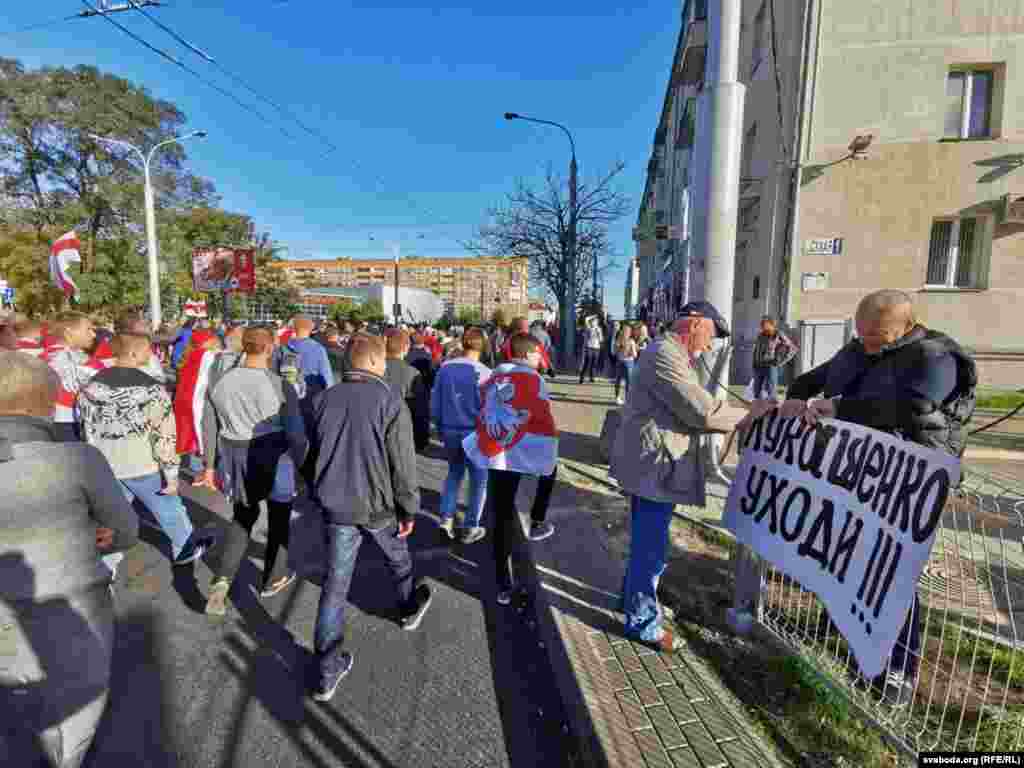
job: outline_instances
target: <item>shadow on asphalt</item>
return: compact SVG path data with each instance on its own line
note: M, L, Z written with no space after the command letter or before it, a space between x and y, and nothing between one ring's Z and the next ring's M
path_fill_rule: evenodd
M165 554L145 553L145 573L160 590L172 587L188 610L175 613L175 598L159 614L152 611L150 594L125 584L126 607L118 619L110 703L102 720L88 768L140 763L158 768L187 768L202 754L212 767L227 768L252 761L251 724L269 714L304 765L321 768L330 766L396 768L414 751L412 743L388 748L382 725L369 727L367 713L341 706L316 704L309 696L314 668L310 635L325 561L322 521L314 509L300 502L292 522L289 559L302 578L293 588L273 601L261 601L253 591L260 569L246 557L231 594L233 610L226 621L189 620L189 613L204 611L206 587L196 582L202 566L171 568ZM441 496L431 488L421 490L422 512L410 540L416 575L481 602L489 664L506 755L493 755L495 765L558 767L573 765L574 743L564 728L567 721L548 656L537 628L538 616L532 602L507 607L497 606L491 531L483 541L467 547L449 540L436 523ZM371 542L363 541L348 601L362 612L392 625L396 633L398 613L386 560ZM229 512L221 497L191 489L183 498L195 526L226 525ZM202 695L192 706L202 709L182 713L183 686L197 685L192 675L177 676L175 669L180 664L203 664ZM430 670L413 667L411 692L430 684ZM436 463L424 469L424 483L442 481L446 467ZM197 712L216 713L216 720L195 733ZM164 553L167 542L154 530L144 540ZM454 597L438 593L432 612L446 609ZM248 554L259 558L263 545L253 544ZM397 725L398 740L413 738ZM217 551L204 560L215 567ZM425 633L417 642L432 643Z
M148 768L186 768L172 747L181 739L168 715L172 710L170 680L162 681L160 671L168 668L160 657L165 645L165 632L160 618L155 612L142 610L119 614L117 619L108 705L94 737L93 746L82 768L103 768L122 765L144 765Z

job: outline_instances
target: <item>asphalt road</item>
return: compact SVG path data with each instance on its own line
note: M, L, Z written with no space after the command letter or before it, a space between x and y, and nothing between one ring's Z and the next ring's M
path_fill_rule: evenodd
M310 699L311 645L323 558L318 516L300 504L292 526L292 560L304 579L277 597L260 602L253 591L267 523L261 518L226 618L213 620L202 613L210 573L206 564L172 570L159 533L148 534L123 562L117 590L118 622L109 708L99 728L87 766L141 765L153 768L297 766L358 768L517 766L565 766L573 764L572 743L563 726L566 720L545 649L540 644L532 609L497 606L489 537L467 548L444 540L430 514L420 515L411 542L418 575L427 576L435 590L434 603L416 633L400 630L387 566L371 544L362 547L350 599L346 642L356 665L329 704L317 704ZM420 458L424 510L435 513L447 464L436 455ZM228 513L217 495L189 488L184 492L194 523L203 524Z

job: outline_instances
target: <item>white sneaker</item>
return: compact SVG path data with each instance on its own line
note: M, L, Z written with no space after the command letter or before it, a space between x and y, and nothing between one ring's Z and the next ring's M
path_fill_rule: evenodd
M616 404L620 406L624 404L624 401L622 397L617 397L616 400Z

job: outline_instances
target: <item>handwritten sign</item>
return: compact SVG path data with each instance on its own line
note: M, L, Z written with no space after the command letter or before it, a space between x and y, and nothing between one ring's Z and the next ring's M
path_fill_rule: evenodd
M848 642L863 674L872 679L885 671L909 609L917 581L928 559L948 496L960 481L960 462L953 457L862 426L834 420L822 420L817 428L809 428L799 419L781 419L774 410L756 422L744 439L742 457L725 507L724 522L740 541L819 597Z

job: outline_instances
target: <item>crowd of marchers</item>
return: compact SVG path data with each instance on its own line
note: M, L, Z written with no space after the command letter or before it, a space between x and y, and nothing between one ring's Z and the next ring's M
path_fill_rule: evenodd
M416 575L408 541L421 515L417 455L436 437L450 465L437 519L438 534L455 546L471 546L490 535L495 565L494 600L507 607L521 590L524 548L555 533L547 512L556 478L558 436L548 384L559 358L549 329L521 318L501 329L332 325L297 316L286 325L213 324L192 320L154 335L144 317L128 312L109 325L72 311L43 322L16 316L0 323L0 613L0 691L15 727L0 731L0 764L78 766L84 759L107 700L115 625L117 572L123 553L137 544L140 523L159 530L171 568L189 567L201 558L210 566L205 613L224 617L237 590L248 589L271 601L299 579L288 550L291 519L297 498L322 522L325 562L312 565L324 578L312 643L316 665L315 700L329 701L355 661L344 641L347 598L360 546L369 539L387 558L396 596L396 621L405 631L417 630L433 599L432 584ZM973 361L950 337L917 323L909 295L885 290L864 298L856 314L857 336L830 361L797 377L781 400L778 374L796 348L766 317L754 349L753 404L735 408L710 394L716 385L705 359L731 332L715 306L699 301L682 308L676 321L656 329L635 321L610 328L597 318L584 318L579 327L579 382L611 367L617 404L610 443L610 472L631 502L631 545L621 596L625 636L670 654L682 644L667 624L657 594L675 504L704 505L706 437L745 429L773 408L788 418L847 420L961 457L978 379ZM905 698L915 691L920 647L916 599L878 689ZM225 497L231 516L197 529L180 495L180 480ZM239 575L254 527L265 509L268 539L259 583L245 585ZM522 476L538 478L528 525L524 530L515 503ZM459 511L460 489L468 474L468 503Z

